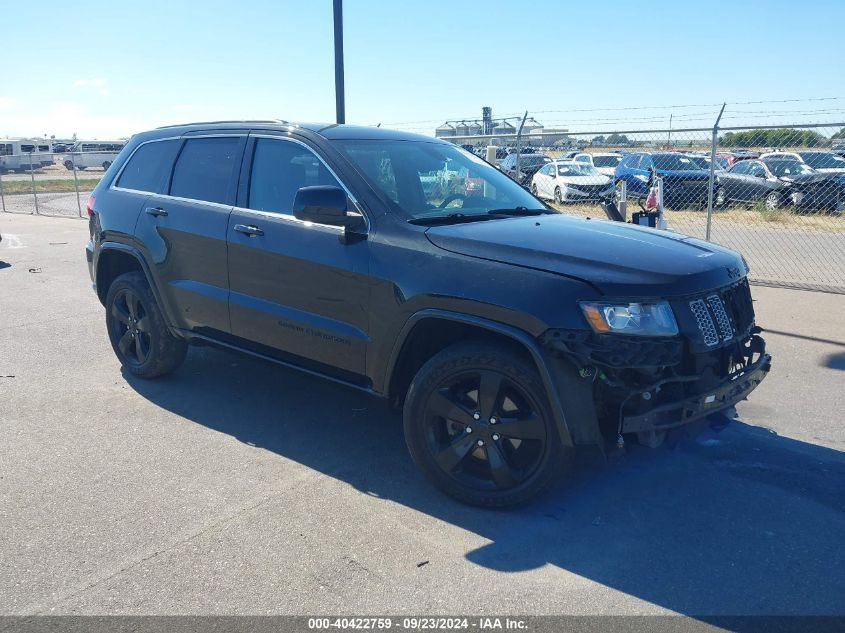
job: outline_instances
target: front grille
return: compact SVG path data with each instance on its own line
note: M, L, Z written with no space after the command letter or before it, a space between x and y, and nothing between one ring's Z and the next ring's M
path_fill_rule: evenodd
M715 318L719 328L722 340L727 341L733 338L733 330L722 300L718 295L712 295L707 298L707 302Z
M743 280L737 284L706 296L690 300L688 304L703 341L707 347L712 347L729 342L737 335L745 335L754 322L754 315L749 286L747 280Z
M595 197L612 187L610 183L600 185L570 185L569 188L580 192L590 197Z
M690 309L694 315L705 344L709 347L716 346L719 342L719 337L714 324L713 320L705 302L701 299L696 299L689 302Z

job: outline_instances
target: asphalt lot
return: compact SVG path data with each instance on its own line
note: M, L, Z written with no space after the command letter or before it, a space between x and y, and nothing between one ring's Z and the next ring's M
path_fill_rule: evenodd
M845 459L841 420L845 364L845 296L755 287L756 309L774 359L772 374L739 410L741 420L718 433L705 426L656 451L636 447L609 463L589 462L542 501L516 512L489 512L462 506L435 492L415 470L406 454L398 416L368 396L256 360L208 348L191 349L185 364L170 377L146 383L122 374L106 338L103 311L90 288L83 252L88 226L81 220L0 214L0 420L0 614L121 614L414 613L635 614L845 614Z

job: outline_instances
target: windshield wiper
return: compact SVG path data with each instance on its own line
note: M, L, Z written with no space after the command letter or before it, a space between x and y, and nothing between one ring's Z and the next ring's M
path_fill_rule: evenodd
M457 212L444 215L432 215L409 219L409 223L417 225L430 225L451 224L464 223L476 221L485 221L493 218L485 214L465 214Z
M428 225L453 224L487 220L505 217L518 216L534 216L555 213L546 209L529 209L526 207L515 207L513 208L492 209L484 213L465 214L460 212L451 213L446 215L434 215L415 218L408 220L409 223L419 225Z
M521 207L494 209L490 210L486 213L491 216L532 216L555 213L546 209L528 209L527 207L519 206Z

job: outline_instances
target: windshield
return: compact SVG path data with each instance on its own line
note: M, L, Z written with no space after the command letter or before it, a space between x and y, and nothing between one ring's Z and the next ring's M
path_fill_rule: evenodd
M834 154L823 152L805 152L800 155L807 164L814 168L836 168L845 169L845 159Z
M486 215L492 210L510 208L542 209L543 205L513 180L485 161L453 145L439 142L396 140L336 140L332 143L355 165L367 181L387 198L393 210L411 220L457 212L465 216Z
M672 154L653 155L653 161L656 168L662 170L694 170L709 169L709 166L701 167L695 162L693 157L686 156L680 154L676 155Z
M688 157L695 167L696 169L700 169L709 170L710 164L709 159L702 156L688 156Z
M807 165L796 160L775 160L773 161L766 161L766 165L774 175L780 177L814 173L813 169Z
M594 166L599 167L615 167L621 162L622 156L593 156L593 162Z
M576 163L558 163L557 168L558 175L575 177L580 176L599 176L601 175L596 168L591 165L583 163Z

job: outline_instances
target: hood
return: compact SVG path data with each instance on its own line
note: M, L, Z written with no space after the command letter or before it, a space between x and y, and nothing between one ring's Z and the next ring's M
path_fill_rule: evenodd
M788 183L792 183L798 185L806 185L832 181L833 179L829 176L822 174L800 174L793 176L787 176L779 177L779 180Z
M719 246L675 233L621 223L556 214L530 217L521 217L462 224L431 227L426 232L428 239L437 247L462 255L541 270L584 281L608 296L625 297L668 297L694 293L726 285L746 274L747 268L739 254Z

